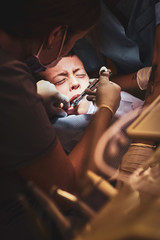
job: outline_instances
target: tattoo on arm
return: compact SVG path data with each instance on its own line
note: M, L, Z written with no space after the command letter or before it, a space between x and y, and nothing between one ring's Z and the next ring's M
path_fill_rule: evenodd
M152 66L152 68L149 80L146 92L146 97L147 97L152 94L154 89L154 85L155 73L157 68L157 64L156 64Z

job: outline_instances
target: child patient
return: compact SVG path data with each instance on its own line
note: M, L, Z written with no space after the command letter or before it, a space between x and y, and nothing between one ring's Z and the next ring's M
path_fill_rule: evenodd
M63 94L68 98L71 103L78 96L88 87L89 83L89 78L84 68L82 61L74 54L71 54L62 58L55 67L49 68L44 72L41 73L41 78L50 82L54 84L57 90ZM65 151L68 153L70 152L82 135L89 122L91 121L92 117L96 110L96 106L94 106L92 102L90 102L84 97L78 104L76 107L70 107L67 111L68 116L59 118L57 117L53 119L53 123L59 138ZM115 119L116 118L132 110L138 106L142 104L142 101L125 92L121 92L121 100L120 105L115 115Z
M68 97L69 101L71 102L77 97L88 87L89 83L89 78L80 59L75 55L72 54L62 58L55 67L51 68L48 68L45 72L41 73L42 78L46 80L47 80L51 83L53 83L58 91ZM84 114L88 113L89 109L92 108L92 114L94 108L92 103L86 100L85 96L79 103L76 107L70 107L67 112L68 115L77 115Z

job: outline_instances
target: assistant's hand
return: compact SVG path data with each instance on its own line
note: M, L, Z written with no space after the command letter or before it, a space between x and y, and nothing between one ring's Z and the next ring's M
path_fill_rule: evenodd
M147 89L147 93L148 93L148 88L151 88L149 89L149 93L150 94L146 94L145 100L144 103L144 107L150 105L160 94L160 81L154 81L151 86L148 85Z
M96 102L97 106L99 106L103 104L107 105L111 110L112 108L112 111L114 114L119 106L120 100L121 99L120 94L121 89L120 86L110 81L109 80L109 76L108 72L103 72L101 76L100 74L98 87L96 93Z
M152 65L158 64L159 63L160 55L160 24L156 26L155 38L154 45L153 56Z
M157 97L160 93L160 60L159 62L160 56L160 25L157 25L156 30L155 36L154 49L153 53L152 68L151 74L152 76L152 81L149 81L146 92L145 103L144 101L144 106L146 106L152 103Z
M49 117L56 116L64 117L68 114L64 111L68 109L69 105L69 99L58 91L57 90L54 85L47 81L43 80L42 80L38 82L37 83L37 93L43 98L44 104L44 105L49 116Z

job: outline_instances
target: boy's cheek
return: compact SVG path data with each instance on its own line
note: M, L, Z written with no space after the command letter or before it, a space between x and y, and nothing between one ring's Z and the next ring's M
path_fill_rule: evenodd
M90 104L92 103L90 102L85 98L86 99L82 99L82 100L78 106L77 111L77 113L78 115L85 114L88 112Z
M67 114L70 115L77 115L78 114L77 111L78 105L75 107L69 107L68 111L67 109Z
M81 100L79 104L75 107L71 107L67 110L67 114L70 115L77 115L86 114L88 112L91 102L90 102L85 98Z

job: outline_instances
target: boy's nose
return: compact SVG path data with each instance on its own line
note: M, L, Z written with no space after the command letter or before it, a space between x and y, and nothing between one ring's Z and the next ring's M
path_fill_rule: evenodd
M70 91L76 89L80 87L79 81L74 77L70 77Z

